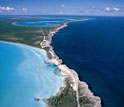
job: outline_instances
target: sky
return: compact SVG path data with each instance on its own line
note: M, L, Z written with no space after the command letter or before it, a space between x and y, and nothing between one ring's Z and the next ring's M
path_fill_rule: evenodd
M103 15L112 16L124 16L124 0L0 0L0 15L100 15L105 16Z

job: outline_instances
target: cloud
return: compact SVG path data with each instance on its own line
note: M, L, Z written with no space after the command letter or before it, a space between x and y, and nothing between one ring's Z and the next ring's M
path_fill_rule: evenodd
M11 11L9 10L14 10L14 8L12 7L6 7L5 10Z
M113 10L118 11L121 9L114 7Z
M120 8L112 7L114 8L106 7L105 10L108 11L112 12L116 11L120 11Z
M65 7L65 5L63 4L59 5L62 7Z
M27 8L23 8L21 9L25 12L27 12Z
M10 11L15 9L12 7L6 6L8 7L0 6L0 10L3 10Z
M5 7L0 6L0 10L5 10Z
M112 9L108 7L105 8L106 11L110 11Z

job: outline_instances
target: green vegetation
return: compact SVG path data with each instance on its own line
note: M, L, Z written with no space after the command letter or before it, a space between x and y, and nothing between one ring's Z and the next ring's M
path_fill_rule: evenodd
M83 107L85 105L92 103L86 96L83 96L79 98L79 103L81 107Z
M71 86L71 84L73 84L70 78L66 78L65 82L66 80L66 87L61 89L61 93L57 93L59 94L55 96L49 99L48 98L48 103L50 107L77 107L76 93ZM79 101L80 107L93 107L94 103L94 101L86 96L85 97L84 93L79 93ZM80 85L79 88L80 86L80 91L83 91L83 89Z
M37 47L40 47L40 43L43 39L43 36L48 36L48 33L54 28L48 28L50 27L45 28L37 27L28 27L20 26L16 26L11 23L15 22L20 21L30 20L28 19L11 19L13 18L9 19L2 19L1 17L0 22L0 40L7 41L15 42L17 43L21 43ZM44 33L46 35L43 35L43 31Z
M85 90L83 86L79 84L78 86L79 100L80 107L93 107L94 103L93 99L88 97L85 95L85 91L83 90Z
M52 56L50 52L49 53L50 47L46 47L42 49L46 50L48 58L51 59L52 59Z
M29 45L33 46L38 47L40 48L40 44L43 40L44 36L43 38L44 35L46 40L50 40L50 37L48 36L49 32L53 30L55 28L45 27L47 28L36 27L32 27L16 26L12 24L13 22L29 20L30 19L4 19L0 18L0 40L13 42L26 44ZM48 100L50 106L55 107L77 107L76 94L76 93L71 86L71 84L73 84L70 78L66 78L65 83L66 81L66 87L61 89L61 93L57 93L59 94L49 99ZM83 87L79 87L79 93L80 97L79 98L79 102L81 106L82 107L83 105L92 104L92 102L86 97L81 93L83 89L81 88ZM45 49L49 58L51 59L52 57L49 51L50 49L50 47L46 47L43 49ZM40 99L36 99L34 100L38 100Z
M66 84L67 86L62 90L60 91L62 91L59 95L55 96L48 100L50 106L55 107L77 107L76 97L76 93L70 85L70 81L68 80L66 80Z

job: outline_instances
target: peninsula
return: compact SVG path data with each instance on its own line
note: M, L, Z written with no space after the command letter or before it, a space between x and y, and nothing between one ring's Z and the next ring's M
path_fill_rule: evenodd
M65 27L67 27L67 24L71 22L89 20L87 19L78 19L68 20L61 23L60 23L58 27L32 27L16 26L11 23L15 23L14 22L29 20L29 18L5 18L1 18L0 21L0 40L26 44L31 46L40 48L41 49L46 51L43 51L47 54L49 61L48 59L48 63L51 63L56 65L59 69L65 73L65 78L64 85L57 94L57 95L45 100L49 106L50 107L101 107L101 99L93 94L89 89L87 84L86 83L79 80L78 74L74 70L70 69L64 64L62 64L62 61L55 53L52 46L51 47L52 38L56 32ZM39 98L38 101L40 100Z

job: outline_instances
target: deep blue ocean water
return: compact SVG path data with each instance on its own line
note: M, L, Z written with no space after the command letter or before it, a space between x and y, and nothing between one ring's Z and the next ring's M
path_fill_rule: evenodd
M102 98L103 102L102 102L104 107L124 107L123 100L124 102L124 17L93 17L97 19L85 21L69 23L67 27L57 32L53 38L52 46L53 46L55 51L57 54L69 68L71 68L77 71L81 80L87 82L91 89L94 93Z
M49 98L57 93L63 85L63 82L64 78L56 75L54 72L57 68L55 65L46 63L48 59L47 58L46 54L44 54L41 50L25 45L13 43L5 42L0 41L0 100L0 107L46 107L47 105L44 101L40 100L42 101L37 102L33 99L36 98L41 98L39 99ZM58 26L59 23L66 20L71 19L70 17L61 17L63 18L50 17L43 19L39 19L40 16L37 16L37 18L33 20L30 20L22 22L18 22L14 23L20 26L29 26L48 27L53 27ZM12 16L8 16L6 17L4 16L0 18L15 18L17 17ZM31 16L19 16L18 18L29 17Z
M56 94L60 89L63 85L63 79L65 78L56 75L54 72L57 68L55 65L46 63L48 59L47 58L46 54L40 50L36 48L31 47L26 45L19 44L6 42L1 42L0 40L0 107L47 107L47 104L42 100L38 102L33 99L36 98L41 98L39 99L49 98L52 96L56 95Z
M90 87L90 88L94 93L102 98L104 107L123 107L124 95L124 42L124 17L88 17L91 18L96 18L96 19L85 21L69 23L67 27L57 32L53 38L53 40L52 44L57 54L63 61L67 66L77 71L81 80L87 82ZM39 26L44 27L47 25L51 27L54 27L59 23L64 20L70 19L81 18L81 17L74 16L68 17L65 16L58 19L59 17L54 18L56 17L51 18L51 16L47 19L48 21L42 23L36 21L42 21L40 20L31 20L26 22L27 24L24 22L19 23L20 25L27 26ZM18 60L22 60L21 55L18 59ZM30 22L34 22L36 23L29 24L29 21ZM11 59L9 64L6 64L6 66L11 64ZM56 23L51 23L50 19L51 20ZM56 21L59 20L58 22ZM17 64L19 63L14 63Z

